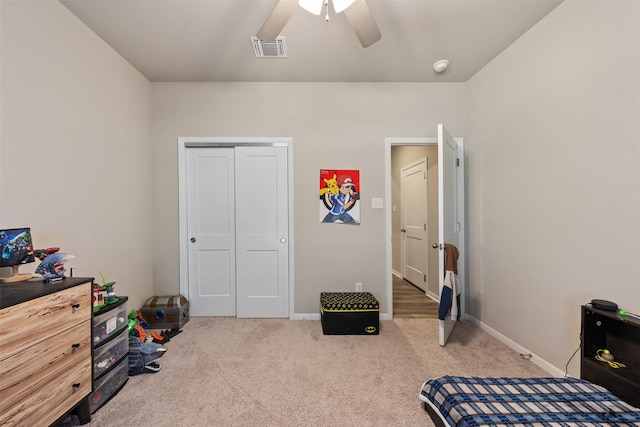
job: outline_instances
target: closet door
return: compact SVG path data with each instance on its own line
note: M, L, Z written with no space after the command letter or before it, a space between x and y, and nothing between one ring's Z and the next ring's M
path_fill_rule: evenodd
M188 148L187 153L187 172L188 250L189 290L190 310L193 316L236 316L236 250L235 227L235 175L234 148Z
M282 146L248 147L236 147L236 255L237 287L237 317L289 317L288 242L288 183L287 148Z
M289 298L288 171L286 146L238 146L226 147L187 148L187 157L188 279L190 309L192 316L283 317L289 317Z

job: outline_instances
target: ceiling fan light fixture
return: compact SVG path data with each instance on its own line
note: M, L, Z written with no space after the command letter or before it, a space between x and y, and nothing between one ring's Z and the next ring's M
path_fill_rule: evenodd
M333 6L336 13L340 13L342 12L349 7L356 1L354 0L332 0Z
M278 0L273 10L256 35L257 38L264 41L273 41L276 39L299 6L315 15L320 15L326 6L326 11L325 20L329 22L329 0ZM370 10L366 0L332 0L334 4L334 10L338 12L342 12L363 47L367 48L381 39L381 34L376 22Z
M324 4L324 0L299 0L298 5L307 11L315 15L320 15L322 8Z

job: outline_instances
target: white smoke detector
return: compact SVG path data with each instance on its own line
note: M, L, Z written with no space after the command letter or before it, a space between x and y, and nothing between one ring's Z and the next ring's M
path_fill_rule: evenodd
M438 73L440 73L446 70L449 64L449 61L445 59L437 61L433 65L433 69Z

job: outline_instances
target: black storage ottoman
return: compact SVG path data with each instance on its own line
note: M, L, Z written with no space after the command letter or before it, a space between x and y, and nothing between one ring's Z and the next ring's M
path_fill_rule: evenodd
M321 292L320 301L321 321L324 335L379 335L379 303L375 297L369 292Z

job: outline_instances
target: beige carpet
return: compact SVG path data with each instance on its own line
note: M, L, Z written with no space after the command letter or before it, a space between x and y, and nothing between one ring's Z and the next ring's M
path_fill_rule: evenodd
M487 376L549 376L544 371L468 322L459 322L445 348L437 344L437 319L397 319L382 322L379 336L324 336L319 321L300 321L273 319L192 318L179 334L166 344L168 351L161 359L161 372L131 377L121 392L94 414L90 426L324 426L433 426L417 395L425 379L448 374Z

